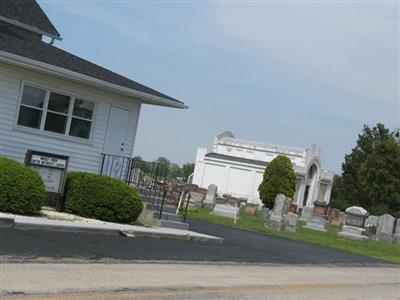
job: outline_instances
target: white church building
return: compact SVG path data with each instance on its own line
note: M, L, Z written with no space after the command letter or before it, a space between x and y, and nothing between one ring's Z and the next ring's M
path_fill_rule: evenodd
M324 155L320 145L312 145L304 149L300 148L276 145L244 140L236 138L231 132L227 131L215 137L213 148L211 152L204 148L198 148L192 182L202 188L206 188L211 184L216 184L218 187L218 195L228 194L234 197L245 198L250 203L260 203L258 188L262 180L264 171L269 162L279 155L285 155L290 159L297 176L296 191L293 198L298 207L311 206L317 200L321 202L329 203L332 186L333 173L323 169Z

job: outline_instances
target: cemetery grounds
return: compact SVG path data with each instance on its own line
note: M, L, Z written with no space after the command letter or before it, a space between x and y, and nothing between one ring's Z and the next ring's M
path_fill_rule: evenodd
M306 223L299 221L298 224L297 232L281 231L274 231L265 227L265 221L260 211L257 211L255 215L251 215L244 213L244 207L240 211L240 216L235 225L232 219L211 214L211 210L206 208L197 208L193 207L188 209L188 217L202 220L227 226L253 231L260 232L271 235L315 244L326 247L345 251L384 260L391 262L400 263L400 244L392 244L370 240L360 241L352 240L337 236L337 232L341 230L340 226L331 224L327 224L327 232L322 232L308 229L303 227Z

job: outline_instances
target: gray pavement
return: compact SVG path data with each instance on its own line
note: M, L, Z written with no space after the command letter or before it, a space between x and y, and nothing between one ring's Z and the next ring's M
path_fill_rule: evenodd
M43 230L24 230L12 228L0 228L0 299L75 299L240 299L305 299L309 300L324 299L350 299L355 300L398 299L400 276L398 265L366 257L295 241L194 220L190 220L191 228L197 231L225 238L223 243L186 240L159 239L139 237L132 238L115 234L103 234L47 231Z
M317 264L358 265L381 265L387 263L380 260L322 247L306 243L275 237L269 235L241 230L195 220L190 220L191 228L195 231L207 234L220 236L224 238L223 243L186 240L180 240L145 238L138 237L130 238L115 234L96 234L31 230L22 230L7 228L0 228L0 252L3 262L40 261L70 260L111 261L161 261L234 262L286 264Z
M16 264L3 264L1 268L3 296L7 299L75 299L236 299L355 299L398 299L400 272L398 268L392 267L348 267L326 266L264 266L232 264L140 264L29 264L20 263Z

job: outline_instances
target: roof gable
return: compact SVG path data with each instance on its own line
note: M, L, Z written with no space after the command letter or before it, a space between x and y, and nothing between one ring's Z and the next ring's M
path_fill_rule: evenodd
M19 26L36 31L54 38L60 38L60 35L47 16L35 0L0 0L0 20Z

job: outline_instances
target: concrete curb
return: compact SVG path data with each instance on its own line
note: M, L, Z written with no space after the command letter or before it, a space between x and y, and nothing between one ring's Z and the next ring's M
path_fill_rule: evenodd
M0 228L4 228L4 227L8 228L9 227L13 227L15 226L15 222L14 218L10 217L0 217Z
M165 238L169 239L190 240L209 242L223 242L222 238L211 236L190 231L167 228L161 228L153 227L151 228L112 223L79 223L71 221L64 221L44 219L36 217L14 216L0 216L0 227L5 227L26 230L40 230L68 232L94 233L123 235L127 236L126 233L133 237L140 237L164 239Z

